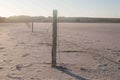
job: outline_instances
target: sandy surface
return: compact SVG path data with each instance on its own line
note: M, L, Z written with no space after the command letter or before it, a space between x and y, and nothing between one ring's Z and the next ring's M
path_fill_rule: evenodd
M93 23L95 24L89 23L73 23L59 23L58 26L58 39L57 56L57 60L58 66L62 66L64 67L51 68L51 49L52 43L51 45L52 40L51 35L52 37L52 24L50 23L36 23L34 26L34 31L32 34L31 29L32 28L28 27L25 23L13 24L11 23L3 24L4 23L0 24L0 80L120 80L120 24L105 24Z

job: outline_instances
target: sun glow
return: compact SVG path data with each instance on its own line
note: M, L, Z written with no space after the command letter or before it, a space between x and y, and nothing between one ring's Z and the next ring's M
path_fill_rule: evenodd
M3 16L1 17L6 16L7 17L13 15L12 10L11 12L7 6L4 6L0 5L0 11L1 9L0 14L0 16Z

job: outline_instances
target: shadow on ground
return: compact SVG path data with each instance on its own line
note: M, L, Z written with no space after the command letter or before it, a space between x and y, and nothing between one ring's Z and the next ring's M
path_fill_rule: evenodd
M61 66L55 66L57 67L53 67L56 69L63 72L64 73L76 79L77 80L89 80L87 79L82 77L76 74L70 70L68 70L68 69Z

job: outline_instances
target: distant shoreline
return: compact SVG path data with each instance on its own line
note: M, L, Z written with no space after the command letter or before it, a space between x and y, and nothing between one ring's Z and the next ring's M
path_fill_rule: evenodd
M120 18L99 18L85 17L58 17L58 22L61 23L120 23ZM32 17L30 16L13 16L11 17L7 17L9 18L4 17L0 17L0 23L23 23L27 22L26 23L31 22L34 21L32 22L46 23L50 23L54 20L53 19L50 15L49 17L39 16Z

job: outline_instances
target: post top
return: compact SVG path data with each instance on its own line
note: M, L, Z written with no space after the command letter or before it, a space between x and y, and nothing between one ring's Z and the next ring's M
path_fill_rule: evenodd
M52 10L55 11L57 12L57 9Z

